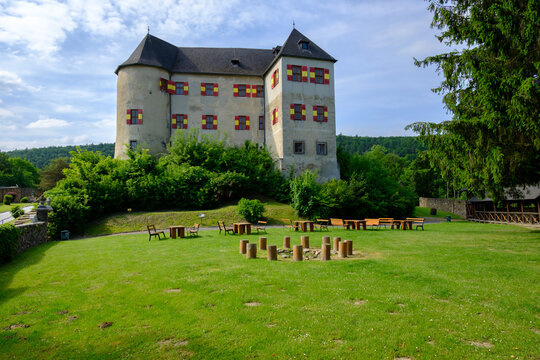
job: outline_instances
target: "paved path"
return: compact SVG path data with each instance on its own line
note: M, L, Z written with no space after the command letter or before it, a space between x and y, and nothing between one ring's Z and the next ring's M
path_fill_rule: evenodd
M12 217L10 212L8 211L9 212L4 212L0 213L0 224L3 224L13 220L15 219ZM31 209L32 211L33 206L27 206L20 209L22 209L26 213L28 213Z

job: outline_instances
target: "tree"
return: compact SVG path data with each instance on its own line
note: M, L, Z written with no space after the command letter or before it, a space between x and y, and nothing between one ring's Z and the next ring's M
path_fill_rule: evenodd
M66 157L61 157L63 158L53 159L40 173L40 181L39 188L41 191L45 191L51 189L55 186L57 182L65 177L63 170L69 166L69 159Z
M17 185L20 187L32 187L39 183L39 177L38 170L27 160L19 158L11 158L6 154L0 152L0 186L13 186Z
M444 79L438 88L432 90L436 93L443 94L443 103L452 114L452 119L441 123L416 123L409 125L429 147L428 152L432 165L438 167L444 180L453 182L457 179L470 190L482 194L487 192L496 197L501 196L504 188L540 182L540 83L538 77L540 66L540 0L496 0L492 1L470 0L430 0L429 10L434 13L432 26L442 30L438 38L449 46L458 46L457 50L415 61L417 66L436 65L437 71L443 73Z

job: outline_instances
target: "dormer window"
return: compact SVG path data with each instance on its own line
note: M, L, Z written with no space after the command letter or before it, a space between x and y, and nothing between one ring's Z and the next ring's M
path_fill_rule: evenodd
M301 40L299 42L299 47L304 50L309 50L309 41Z
M232 65L235 66L239 66L240 60L237 58L233 58L231 61Z

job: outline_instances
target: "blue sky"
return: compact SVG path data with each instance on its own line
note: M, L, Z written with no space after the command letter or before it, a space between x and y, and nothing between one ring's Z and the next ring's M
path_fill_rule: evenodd
M309 0L250 1L242 0L175 0L154 1L142 0L55 0L13 1L0 0L0 151L48 146L114 142L116 115L116 67L126 60L146 34L149 25L151 34L177 46L270 48L284 43L295 21L297 29L339 61L335 65L336 118L338 134L366 136L414 135L404 130L405 125L418 121L440 121L450 118L443 107L440 96L429 91L441 82L434 68L415 68L412 59L450 51L434 37L437 31L430 29L431 14L423 0L376 1L350 0L319 1Z

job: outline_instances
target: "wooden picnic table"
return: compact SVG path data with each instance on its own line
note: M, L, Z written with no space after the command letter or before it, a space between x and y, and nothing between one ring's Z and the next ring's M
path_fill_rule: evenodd
M344 222L354 229L359 230L360 230L360 226L362 226L362 230L366 230L366 221L364 220L344 220Z
M393 220L391 227L393 229L395 225L397 229L408 230L412 230L412 225L413 221L409 220Z
M309 226L309 231L312 232L313 232L314 226L314 222L312 221L302 221L298 220L294 222L295 231L298 231L300 227L303 232L307 232L308 224Z
M241 222L239 223L233 223L234 234L235 233L241 235L245 233L249 235L250 233L251 235L251 224L247 222Z
M177 235L177 233L180 238L184 238L185 236L185 227L180 225L176 226L170 226L169 229L171 239L175 239Z

